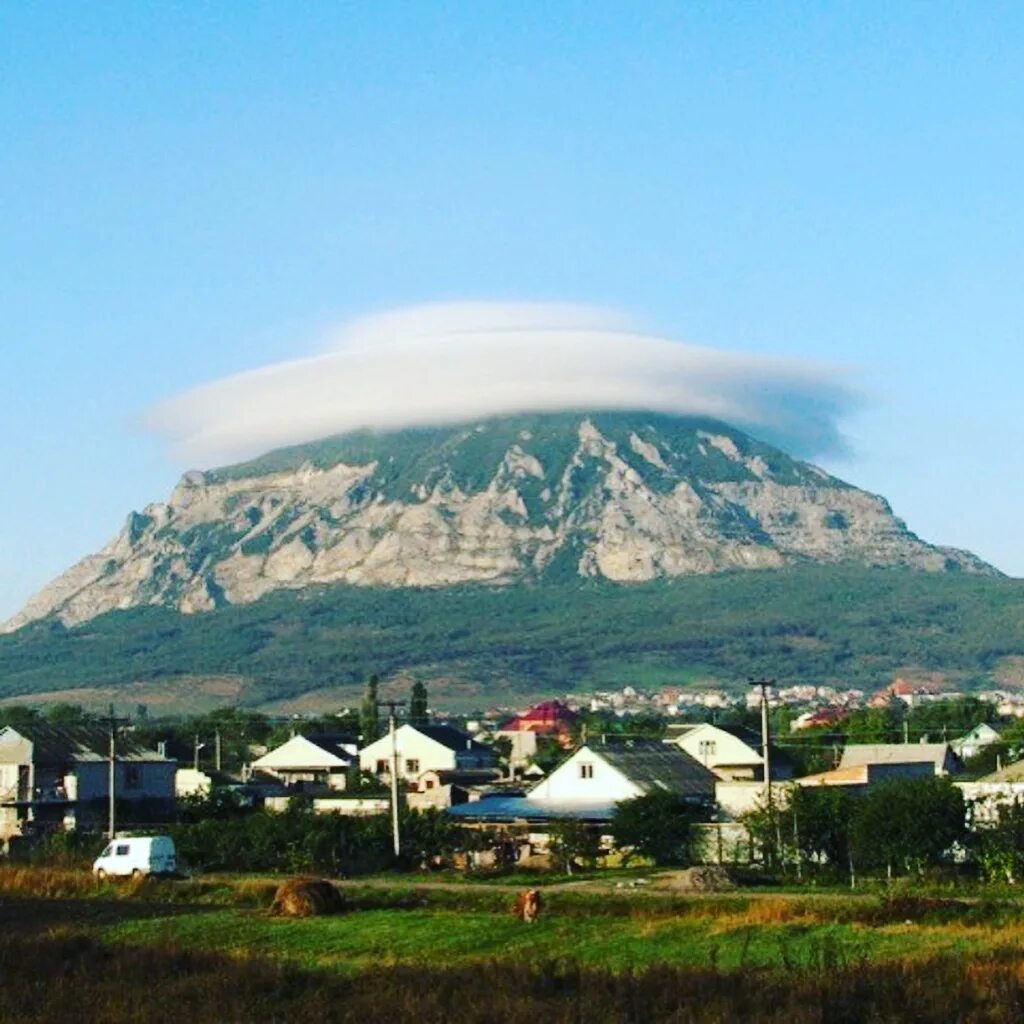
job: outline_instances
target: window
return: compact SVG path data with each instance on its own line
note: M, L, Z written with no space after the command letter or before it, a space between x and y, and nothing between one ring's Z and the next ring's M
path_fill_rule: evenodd
M120 856L124 856L128 855L130 848L128 844L121 844L116 846L115 851L115 855Z
M420 763L418 759L406 759L405 764L405 768L406 774L418 774L420 770Z
M716 755L716 741L712 740L703 740L698 743L699 756L706 759L707 757Z
M430 790L434 788L434 780L428 778L425 782L425 789Z
M137 789L141 787L141 769L139 765L135 764L127 764L125 770L125 789Z
M593 779L593 769L594 767L592 763L584 762L579 765L581 779Z
M376 763L376 774L381 775L388 773L388 762L384 759L379 759Z

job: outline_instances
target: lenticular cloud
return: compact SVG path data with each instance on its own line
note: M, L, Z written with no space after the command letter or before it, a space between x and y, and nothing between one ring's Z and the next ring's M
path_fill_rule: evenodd
M571 305L515 303L449 303L403 309L354 321L338 332L323 352L230 376L169 399L149 414L149 426L170 440L174 457L191 464L207 465L252 456L275 447L312 440L358 428L391 428L448 423L519 412L636 409L717 418L805 456L839 454L845 449L838 422L857 402L837 367L705 348L642 332L626 317L604 310Z

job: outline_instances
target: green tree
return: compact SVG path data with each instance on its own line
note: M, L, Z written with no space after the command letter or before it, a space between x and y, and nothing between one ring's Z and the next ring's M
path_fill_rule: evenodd
M653 860L656 865L687 865L692 862L694 834L693 824L696 819L695 811L678 795L662 790L656 791L616 804L610 827L616 846L625 852L627 858L635 854Z
M770 865L779 863L810 870L845 871L849 862L850 829L857 797L843 787L801 787L795 785L784 791L778 791L771 811L763 804L744 817L744 822Z
M1014 884L1024 876L1024 803L1015 800L1012 804L998 806L994 818L976 823L974 831L975 857L983 877L989 881L1000 881Z
M415 726L427 725L429 720L428 707L428 695L426 686L421 681L416 681L412 687L409 708L409 723Z
M593 867L600 852L600 837L596 828L588 825L576 819L566 818L553 821L549 829L549 848L555 863L569 875L576 866Z
M965 839L967 830L964 800L961 791L947 778L926 777L892 780L873 787L858 801L851 825L851 843L853 858L858 866L885 868L890 878L894 871L908 872L939 863L953 845Z
M360 711L360 723L362 738L362 742L364 746L376 740L381 734L380 723L377 704L379 680L377 674L371 674L367 681Z

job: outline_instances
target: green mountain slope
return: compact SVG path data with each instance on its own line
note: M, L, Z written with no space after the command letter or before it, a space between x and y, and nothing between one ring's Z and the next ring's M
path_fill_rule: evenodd
M257 703L331 686L357 685L373 670L385 676L406 673L444 685L468 681L498 699L503 692L550 692L610 685L705 681L739 686L751 675L765 673L783 682L835 683L873 689L908 667L937 673L972 688L996 682L1014 658L1024 658L1024 581L969 575L858 568L844 565L729 573L626 585L597 580L510 587L467 585L439 589L330 587L274 592L252 603L187 617L160 606L112 612L70 629L53 620L38 621L0 639L0 698L70 688L149 681L169 684L179 677L233 674L248 682L242 700Z

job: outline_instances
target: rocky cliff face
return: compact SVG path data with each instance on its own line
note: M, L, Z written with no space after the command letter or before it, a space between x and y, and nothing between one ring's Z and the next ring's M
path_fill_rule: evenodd
M121 533L102 551L83 560L46 588L2 628L9 632L32 620L56 614L66 624L78 623L110 610L159 603L191 613L254 600L271 590L333 583L385 587L436 587L476 581L499 585L571 575L629 581L740 569L763 569L808 561L995 573L970 553L927 545L906 529L882 497L871 495L722 424L643 413L525 415L458 427L376 434L360 433L281 451L226 469L186 474L167 501L130 515Z

